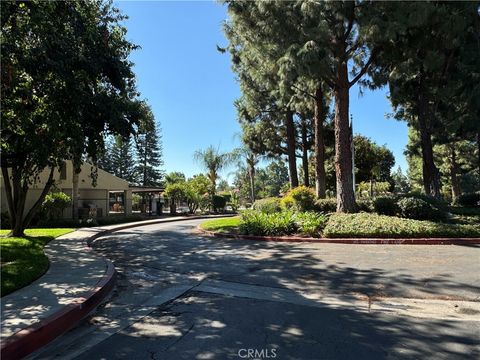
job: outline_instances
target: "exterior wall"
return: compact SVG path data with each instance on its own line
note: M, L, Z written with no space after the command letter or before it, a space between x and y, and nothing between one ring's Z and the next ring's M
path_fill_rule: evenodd
M93 167L89 164L83 164L79 176L79 208L86 207L93 205L100 209L103 216L107 216L109 208L109 191L125 191L125 205L127 214L131 214L132 194L128 182L113 175L101 169L98 169L97 178L97 183L95 187L92 184L91 171ZM54 173L55 185L53 189L57 189L72 197L73 167L72 162L66 161L66 177L62 180L60 172L57 168ZM40 175L38 180L32 185L27 194L25 211L27 212L34 204L40 195L44 185L48 179L48 170L44 170ZM0 174L1 212L8 212L8 208L3 181L3 177ZM72 218L72 207L63 211L63 218Z

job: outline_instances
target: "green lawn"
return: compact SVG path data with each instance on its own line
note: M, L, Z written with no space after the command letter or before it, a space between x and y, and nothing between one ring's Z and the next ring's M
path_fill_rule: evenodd
M75 230L70 228L55 228L51 229L29 229L25 230L26 238L13 237L9 238L3 237L8 234L9 230L0 230L0 241L1 275L1 296L4 296L14 291L27 285L45 273L48 268L49 263L47 258L43 251L44 246L50 241L57 237Z
M236 216L237 217L222 218L220 219L208 220L200 224L200 227L205 230L210 231L222 233L233 233L238 232L238 227L240 223L240 217Z

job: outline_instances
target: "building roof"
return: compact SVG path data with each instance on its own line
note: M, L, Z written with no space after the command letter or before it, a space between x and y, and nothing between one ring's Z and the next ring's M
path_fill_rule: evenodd
M135 192L139 193L140 192L162 192L164 191L164 187L158 186L159 187L140 186L129 185L129 189Z

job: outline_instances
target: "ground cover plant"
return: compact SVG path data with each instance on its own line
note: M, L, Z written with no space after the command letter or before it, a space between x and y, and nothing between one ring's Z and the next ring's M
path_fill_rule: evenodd
M336 238L341 237L349 237L362 238L366 237L379 238L396 238L403 237L407 238L450 237L456 238L461 237L480 237L480 224L456 224L400 218L391 216L363 213L355 214L332 214L329 219L323 231L323 236Z
M302 213L283 212L274 214L267 214L256 211L250 211L243 214L242 218L238 217L226 219L218 219L205 222L201 227L206 230L222 233L237 233L264 236L279 236L296 234L302 236L339 238L337 237L376 238L397 238L402 237L407 238L450 237L454 238L463 237L480 237L480 224L472 222L444 223L422 220L407 219L391 216L366 213L344 214L332 214L328 216L312 212Z
M27 229L25 232L26 236L22 238L18 237L5 237L11 230L0 230L0 239L1 261L1 296L4 296L12 292L29 284L47 271L49 264L47 257L42 250L47 243L57 237L75 230L68 228L56 228L54 229Z

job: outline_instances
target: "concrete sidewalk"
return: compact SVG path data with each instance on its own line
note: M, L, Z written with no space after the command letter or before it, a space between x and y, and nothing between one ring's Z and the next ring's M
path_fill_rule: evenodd
M89 247L89 243L94 239L112 232L124 229L158 223L185 220L193 217L171 217L158 219L91 228L83 228L60 237L50 242L45 248L45 252L51 262L47 273L29 285L2 298L1 305L1 335L2 343L1 350L3 359L22 357L44 345L73 326L94 309L108 293L114 284L115 276L115 269L110 261L98 255Z

